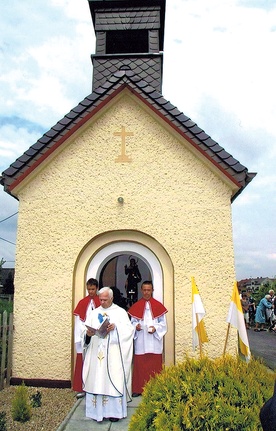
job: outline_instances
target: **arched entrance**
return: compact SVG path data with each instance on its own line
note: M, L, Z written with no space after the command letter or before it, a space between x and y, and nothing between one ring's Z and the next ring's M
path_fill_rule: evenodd
M126 256L131 255L139 261L143 262L148 269L148 273L150 274L150 278L153 282L154 290L154 297L163 303L163 277L161 265L154 253L142 244L131 241L121 241L109 244L108 244L99 251L93 256L88 268L86 279L93 277L99 280L103 267L116 256L116 264L114 267L115 276L114 278L116 285L120 290L123 293L124 286L126 277L124 273L124 265L126 261ZM120 270L118 272L117 267L118 265Z
M85 284L88 278L92 277L99 278L101 272L105 264L115 256L126 255L133 255L137 257L146 264L150 272L154 287L154 297L163 302L168 311L167 315L168 331L165 338L164 349L164 361L166 365L173 364L175 359L174 344L174 295L173 266L170 258L164 247L153 238L143 233L132 230L106 232L92 239L81 251L79 255L75 266L73 284L73 310L77 304L86 294ZM72 341L72 349L74 352L74 346Z

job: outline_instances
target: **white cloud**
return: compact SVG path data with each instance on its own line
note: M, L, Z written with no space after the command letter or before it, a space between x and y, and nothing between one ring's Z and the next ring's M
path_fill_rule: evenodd
M74 0L50 0L50 4L55 7L57 7L69 18L78 22L81 21L87 21L87 17L91 16L90 15L89 9L89 5L87 0L78 0L77 2Z
M268 14L265 10L237 7L233 1L227 2L220 2L212 1L202 5L202 1L193 1L183 2L173 1L179 6L169 9L167 16L166 32L164 88L169 95L171 100L176 100L177 106L181 106L180 100L192 113L196 109L203 98L214 97L227 111L234 112L239 117L242 125L247 128L260 125L270 132L275 133L273 124L276 112L275 100L276 94L276 86L271 85L276 73L276 63L272 54L276 43L276 32L271 32L271 28L276 25L276 9ZM181 47L178 43L171 43L172 40L182 41ZM175 78L173 85L171 77L173 74Z
M247 206L257 204L259 203L261 199L261 195L257 193L254 193L248 190L246 190L236 199L233 205L234 206L240 207L243 206Z
M90 55L94 48L95 41L87 0L72 1L60 1L53 2L56 10L51 9L50 2L44 4L43 13L41 13L41 8L36 9L33 4L29 10L30 16L19 7L13 11L14 20L18 22L17 33L5 20L6 33L2 37L0 58L2 65L0 80L3 98L0 108L0 114L23 116L33 122L42 123L49 128L61 118L83 98L91 92L92 70ZM64 13L70 16L69 20L64 18ZM18 34L15 42L14 33Z
M38 131L29 132L26 127L17 127L11 124L8 124L0 127L0 167L1 171L7 168L14 160L20 156L30 147L30 143L34 143L42 134Z

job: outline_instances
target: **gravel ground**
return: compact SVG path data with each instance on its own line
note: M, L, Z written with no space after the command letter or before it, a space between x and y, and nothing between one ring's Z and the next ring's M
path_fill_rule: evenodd
M17 422L12 419L11 410L12 402L17 387L11 386L0 391L0 413L5 412L6 414L6 425L7 431L55 431L63 421L74 405L76 401L75 393L70 389L55 389L27 387L28 393L29 396L37 394L38 390L41 394L41 407L32 408L32 415L30 420L24 423Z

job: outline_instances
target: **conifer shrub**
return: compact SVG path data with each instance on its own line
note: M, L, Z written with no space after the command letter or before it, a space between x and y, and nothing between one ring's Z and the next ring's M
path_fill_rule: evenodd
M252 359L248 364L237 357L227 356L213 360L207 358L197 359L187 358L183 363L165 368L147 383L144 389L142 400L135 413L130 420L129 431L178 431L182 430L197 431L261 431L262 429L259 418L260 407L272 396L276 374L270 373L260 360Z
M28 392L26 387L24 383L21 384L21 385L17 387L14 398L13 397L12 404L12 416L13 420L20 422L27 422L31 417L31 406L29 401Z

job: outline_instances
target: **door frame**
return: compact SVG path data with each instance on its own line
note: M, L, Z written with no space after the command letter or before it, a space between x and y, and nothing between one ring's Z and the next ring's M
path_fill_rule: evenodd
M169 255L163 246L156 240L152 237L142 232L134 230L118 230L105 232L91 239L83 248L80 252L76 261L73 275L72 298L72 309L74 309L79 301L87 294L86 289L86 282L89 277L97 278L103 265L103 261L111 258L113 253L138 253L140 259L144 259L152 272L152 279L154 287L154 297L162 302L169 312L166 314L168 329L164 342L164 361L165 365L170 365L175 363L174 317L174 276L173 265ZM75 358L74 349L74 325L72 320L72 358ZM74 361L72 361L72 371L73 367Z

